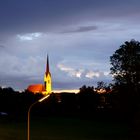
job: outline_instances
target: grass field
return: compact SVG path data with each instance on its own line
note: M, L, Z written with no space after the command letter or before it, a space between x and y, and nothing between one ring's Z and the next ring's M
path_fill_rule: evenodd
M39 118L35 117L31 119L31 140L128 140L128 136L129 130L128 126L125 124L115 122L105 121L99 121L84 119L60 117L52 118L44 118L46 117ZM27 126L26 121L15 121L7 120L3 118L0 118L0 140L26 140L27 138Z

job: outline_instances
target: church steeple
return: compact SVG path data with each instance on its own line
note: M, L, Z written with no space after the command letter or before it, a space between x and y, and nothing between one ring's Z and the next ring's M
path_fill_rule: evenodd
M47 58L46 71L44 76L44 80L45 92L46 94L50 94L52 89L50 88L52 88L52 84L51 75L49 67L49 57L47 54Z
M49 56L47 54L47 59L46 72L46 76L49 72L50 74L49 67Z
M39 84L29 85L27 89L27 90L36 94L37 93L41 93L45 95L50 94L51 94L52 90L52 82L51 75L49 67L49 57L47 54L47 58L45 66L45 68L44 72L45 70L44 75L44 84Z

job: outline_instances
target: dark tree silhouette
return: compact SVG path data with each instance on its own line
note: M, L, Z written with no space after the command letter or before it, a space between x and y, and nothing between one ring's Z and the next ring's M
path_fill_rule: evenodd
M111 89L111 84L108 84L102 81L98 81L97 83L97 87L95 88L97 91L101 90L105 90L106 93L110 91Z
M119 85L123 84L127 85L131 85L132 86L137 90L137 89L140 85L140 42L133 40L129 41L131 42L126 41L123 45L121 45L119 49L115 51L115 52L110 58L111 64L112 66L110 70L111 70L111 73L114 77L115 83Z
M78 93L79 105L81 111L88 113L94 112L96 110L98 102L98 94L95 92L94 87L88 87L90 86L86 87L84 84L80 89L80 92Z
M97 82L97 86L96 89L105 89L106 85L107 84L102 81L98 81L100 82Z
M131 42L126 41L123 45L121 45L119 49L115 51L115 52L110 58L111 64L112 66L110 70L111 70L111 74L113 75L115 83L114 86L114 92L119 94L115 97L119 99L117 105L120 105L120 108L124 111L128 111L128 112L136 110L138 110L137 108L139 105L139 101L140 97L139 93L140 87L140 42L133 40L129 41Z

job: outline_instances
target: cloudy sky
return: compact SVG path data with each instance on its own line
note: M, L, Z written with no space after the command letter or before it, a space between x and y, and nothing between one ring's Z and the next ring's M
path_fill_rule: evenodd
M49 54L50 62L50 69L52 74L53 86L54 89L77 89L83 85L95 85L97 81L111 82L110 67L109 57L113 54L115 50L127 40L129 41L133 39L140 41L140 7L139 9L140 1L138 0L65 0L0 0L0 86L9 86L21 90L26 88L30 84L39 83L43 83L43 78L45 70L47 52Z

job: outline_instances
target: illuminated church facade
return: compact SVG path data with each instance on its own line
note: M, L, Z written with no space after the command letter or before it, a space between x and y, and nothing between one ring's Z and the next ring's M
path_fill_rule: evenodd
M31 92L35 94L37 93L41 93L45 95L48 94L50 94L52 91L52 80L50 71L49 66L49 58L47 54L47 59L46 70L44 76L44 84L39 84L29 85L27 89L27 91Z

